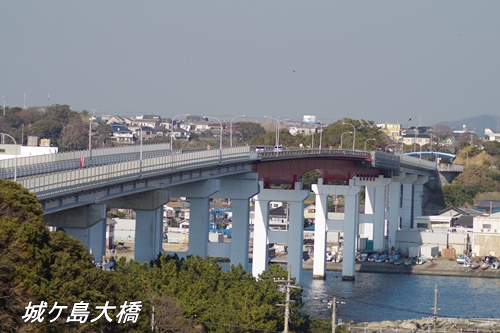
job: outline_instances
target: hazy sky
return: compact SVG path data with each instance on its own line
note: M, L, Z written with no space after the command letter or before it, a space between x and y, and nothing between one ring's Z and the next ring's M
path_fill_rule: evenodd
M301 120L303 115L314 115L324 123L345 117L383 122L401 122L407 125L409 117L422 125L484 114L500 114L500 0L464 1L458 0L398 1L372 0L363 1L245 0L216 0L139 1L123 0L47 1L24 1L3 1L0 7L0 96L7 96L6 106L23 106L25 93L26 105L68 104L75 111L96 109L96 114L128 115L157 114L169 117L184 113L214 116L224 118L244 114L254 117L269 116Z

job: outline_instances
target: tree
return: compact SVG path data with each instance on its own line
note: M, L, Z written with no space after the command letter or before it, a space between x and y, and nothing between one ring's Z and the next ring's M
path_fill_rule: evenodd
M74 121L64 127L61 133L61 137L59 141L59 148L60 152L66 151L85 150L88 146L88 130L86 124L80 121Z
M240 136L241 140L246 141L250 141L255 138L261 136L265 134L265 131L262 125L258 124L258 123L242 121L235 125L236 134ZM233 134L235 134L234 132L233 130Z
M29 131L31 135L36 136L40 138L46 139L50 139L53 144L57 142L61 134L63 129L63 125L61 123L46 119L41 119L43 120L39 120L29 127Z

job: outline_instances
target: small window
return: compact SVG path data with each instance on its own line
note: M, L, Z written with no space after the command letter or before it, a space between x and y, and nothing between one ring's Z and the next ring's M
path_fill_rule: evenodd
M417 223L417 228L424 228L422 229L428 228L428 224L426 223Z
M483 224L483 229L491 229L491 224Z

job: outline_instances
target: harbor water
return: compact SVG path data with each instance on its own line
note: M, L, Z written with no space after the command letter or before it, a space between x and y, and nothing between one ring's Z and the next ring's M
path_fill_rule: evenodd
M325 280L312 280L312 270L304 270L302 279L304 311L315 318L330 319L332 315L332 309L328 308L327 301L336 297L338 301L346 304L339 304L337 310L337 317L344 322L353 321L357 322L412 319L432 316L434 309L434 290L436 284L438 289L437 304L439 317L486 318L500 318L500 284L499 279L444 276L374 273L356 273L354 281L342 281L340 271L327 271Z

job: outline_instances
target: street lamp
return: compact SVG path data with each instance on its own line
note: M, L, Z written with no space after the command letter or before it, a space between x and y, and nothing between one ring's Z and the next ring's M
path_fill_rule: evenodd
M320 123L320 135L319 150L323 149L322 148L322 139L323 123L320 121L318 120L316 121Z
M263 116L264 118L268 118L272 119L276 121L276 125L275 140L275 147L277 148L279 144L279 122L280 122L277 118L270 116Z
M188 116L191 114L181 114L174 116L171 121L170 132L171 130L170 137L170 150L173 151L173 145L172 138L174 134L173 131L173 126L174 120L178 117L184 116Z
M233 133L232 128L233 128L232 126L233 120L239 117L246 117L246 115L238 115L234 117L233 117L230 122L230 145L231 149L233 145L232 142L232 131Z
M89 126L89 150L90 164L92 164L92 137L91 139L92 133L92 123L94 119L95 115L95 110L94 108L92 116L90 117Z
M350 123L344 122L343 120L342 124L347 125L349 125L353 127L354 134L353 135L353 147L352 149L354 152L355 148L355 143L356 133L356 129L354 125Z
M368 141L376 141L376 139L370 138L371 139L367 139L364 144L364 151L366 151L366 146Z
M350 134L354 132L350 131L349 132L345 132L341 134L341 141L340 146L342 150L343 147L343 135L346 134Z
M2 96L3 102L3 116L5 116L6 112L6 102L7 98L4 96Z
M143 152L143 132L142 125L139 125L140 135L141 135L140 140L140 176L142 176Z
M223 128L221 120L218 119L218 118L210 116L204 116L204 119L205 117L208 122L208 118L214 119L218 121L220 125L220 148L219 148L222 152L222 142Z
M6 136L11 138L14 142L15 148L15 161L14 178L14 182L16 181L17 177L17 143L15 139L10 135L5 133L0 133L0 135ZM3 139L2 142L4 141Z

